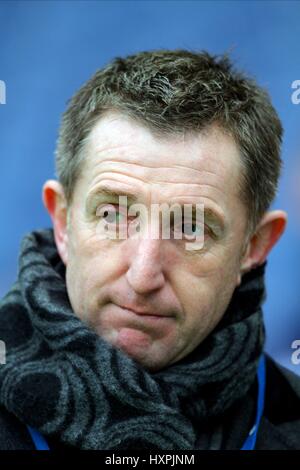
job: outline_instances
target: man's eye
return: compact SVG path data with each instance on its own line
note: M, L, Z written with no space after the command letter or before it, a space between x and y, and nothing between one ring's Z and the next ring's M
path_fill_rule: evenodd
M203 233L203 229L204 230L202 225L194 223L184 223L186 224L182 224L182 233L188 236L199 236Z
M111 224L119 224L123 223L126 219L126 215L127 209L125 208L118 209L118 206L115 206L111 204L109 205L101 206L97 208L96 212L96 216L101 218L105 220L106 223Z
M211 236L212 234L210 229L208 226L194 222L189 222L191 223L183 223L180 225L176 227L174 227L174 232L176 232L184 237L191 238L196 237L207 236Z
M121 220L122 216L120 213L121 212L115 211L105 210L103 216L106 220L107 222L112 223L118 222Z

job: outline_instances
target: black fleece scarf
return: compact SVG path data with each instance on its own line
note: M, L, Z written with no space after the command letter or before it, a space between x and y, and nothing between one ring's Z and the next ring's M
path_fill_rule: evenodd
M73 313L66 290L65 269L56 249L52 228L31 232L23 238L20 251L18 279L0 303L0 339L6 342L6 365L0 365L0 403L23 422L36 428L44 435L80 449L144 449L185 450L198 448L204 424L217 417L222 424L222 414L248 392L255 381L258 361L263 349L265 334L262 316L261 304L264 299L264 265L243 276L242 283L235 291L226 313L214 331L189 355L173 365L156 372L147 371L121 351L102 339ZM212 431L217 437L211 440L214 448L223 448L220 427Z

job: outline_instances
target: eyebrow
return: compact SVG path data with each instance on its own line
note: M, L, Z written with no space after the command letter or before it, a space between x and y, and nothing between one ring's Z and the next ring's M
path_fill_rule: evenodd
M114 201L118 201L120 196L126 196L130 203L134 203L138 202L138 197L133 191L127 190L118 190L112 189L108 187L98 187L98 188L90 192L87 197L86 202L86 209L89 211L94 208L100 201L108 199Z
M85 206L88 213L96 209L99 202L104 201L118 201L120 196L126 196L129 204L133 204L138 202L139 198L137 194L133 191L126 189L127 190L117 189L113 189L108 186L103 186L95 189L90 192L87 197ZM222 237L226 230L226 226L225 221L223 216L212 209L204 206L204 218L212 227L215 232L217 237ZM193 203L192 213L193 217L197 214ZM179 203L183 211L185 202L181 204Z

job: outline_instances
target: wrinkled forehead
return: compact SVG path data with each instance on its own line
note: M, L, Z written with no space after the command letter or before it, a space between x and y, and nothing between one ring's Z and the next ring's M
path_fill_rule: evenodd
M232 136L215 124L199 132L184 131L174 134L162 134L154 133L144 125L129 117L116 112L111 112L101 118L94 126L85 143L85 152L84 173L92 178L98 172L107 167L110 161L116 168L116 163L125 170L125 166L131 165L131 171L142 172L146 179L159 181L164 168L168 173L169 179L173 179L174 184L178 178L183 182L188 181L193 182L205 180L207 181L213 177L220 186L233 188L233 182L238 183L242 167L239 149Z

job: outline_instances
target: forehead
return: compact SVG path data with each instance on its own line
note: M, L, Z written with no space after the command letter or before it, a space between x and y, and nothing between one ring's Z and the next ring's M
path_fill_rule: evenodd
M111 112L96 123L86 141L85 152L84 175L92 178L101 170L109 167L113 170L117 165L125 171L126 166L130 165L131 171L144 176L153 182L159 182L163 173L166 169L170 178L175 183L177 178L182 182L195 180L199 182L204 178L208 180L210 175L225 185L229 181L233 182L233 176L238 179L241 169L241 162L238 148L233 138L224 132L218 126L213 126L197 134L184 132L180 134L157 137L149 129L126 116Z

